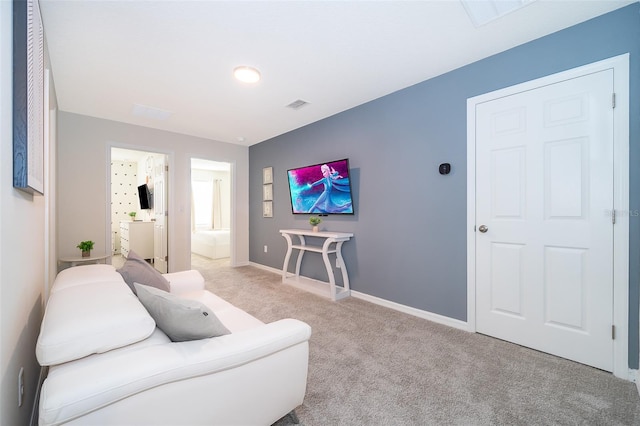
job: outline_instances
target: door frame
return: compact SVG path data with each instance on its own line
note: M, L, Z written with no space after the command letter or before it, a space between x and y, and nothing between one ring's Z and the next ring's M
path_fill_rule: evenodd
M144 152L151 154L158 154L165 155L167 160L166 164L169 168L165 184L168 185L166 196L167 201L166 208L169 213L165 224L167 235L167 242L175 227L172 212L176 211L173 201L172 189L175 184L174 180L173 159L174 155L173 151L169 151L158 148L152 148L148 146L133 145L114 142L108 142L106 145L107 156L106 173L107 173L106 186L107 202L106 209L106 241L108 244L111 240L111 180L111 153L112 148L116 148ZM175 271L175 252L174 245L167 243L167 254L169 258L167 266L168 273Z
M236 216L236 185L237 179L236 174L237 168L235 160L223 159L218 158L214 159L205 155L187 154L190 174L189 182L191 182L192 162L193 159L197 159L214 162L222 163L226 163L230 165L230 169L229 173L230 179L230 262L230 267L244 266L237 263L236 248L237 223ZM188 246L191 247L191 232L189 229L188 236ZM192 215L190 202L188 205L188 218ZM190 185L189 187L190 195L192 190ZM189 225L191 228L191 223Z
M613 293L613 324L616 330L616 337L613 342L613 374L620 378L633 381L635 377L628 364L629 331L628 325L629 273L629 109L629 53L600 61L467 99L467 331L476 332L476 191L476 131L476 108L479 104L525 91L608 69L614 69L614 84L615 100L613 137L614 151L614 209L616 213L616 222L614 226Z

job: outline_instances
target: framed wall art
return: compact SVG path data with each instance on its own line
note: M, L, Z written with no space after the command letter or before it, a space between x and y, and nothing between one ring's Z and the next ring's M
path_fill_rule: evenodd
M263 201L263 217L268 218L272 218L273 216L273 208L272 201Z
M272 184L267 184L263 185L263 199L264 201L268 201L273 200L273 193Z
M13 0L13 187L31 193L44 193L44 50L44 38L43 25L37 0Z
M263 169L263 184L268 184L273 183L273 168L271 167L266 167L264 168Z

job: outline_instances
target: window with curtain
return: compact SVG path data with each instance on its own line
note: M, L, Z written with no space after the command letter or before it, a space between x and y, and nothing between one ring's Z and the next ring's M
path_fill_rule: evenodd
M192 190L194 205L194 220L196 229L212 229L213 227L212 219L213 215L213 181L192 181Z

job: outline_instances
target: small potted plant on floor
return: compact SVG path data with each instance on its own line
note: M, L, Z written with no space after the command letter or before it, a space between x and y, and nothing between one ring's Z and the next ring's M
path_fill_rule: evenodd
M128 213L129 217L130 215L131 221L135 221L136 213L137 212L132 212Z
M90 251L93 247L95 243L93 241L89 240L88 241L84 241L80 242L77 246L77 248L81 249L82 253L82 257L90 257Z
M313 233L314 232L318 232L319 229L318 226L322 221L323 220L316 216L312 216L309 218L309 222L312 226Z

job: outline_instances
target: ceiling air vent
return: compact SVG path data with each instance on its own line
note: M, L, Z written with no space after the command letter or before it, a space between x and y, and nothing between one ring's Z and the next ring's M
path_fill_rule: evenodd
M467 13L476 27L480 27L494 20L534 2L535 0L485 0L481 1L477 0L461 0L462 3Z
M160 121L166 120L170 117L172 113L168 111L157 108L144 105L140 104L134 104L131 112L133 115L152 119Z
M299 109L308 104L309 103L305 101L299 99L291 103L286 106L287 108L296 109L296 110Z

